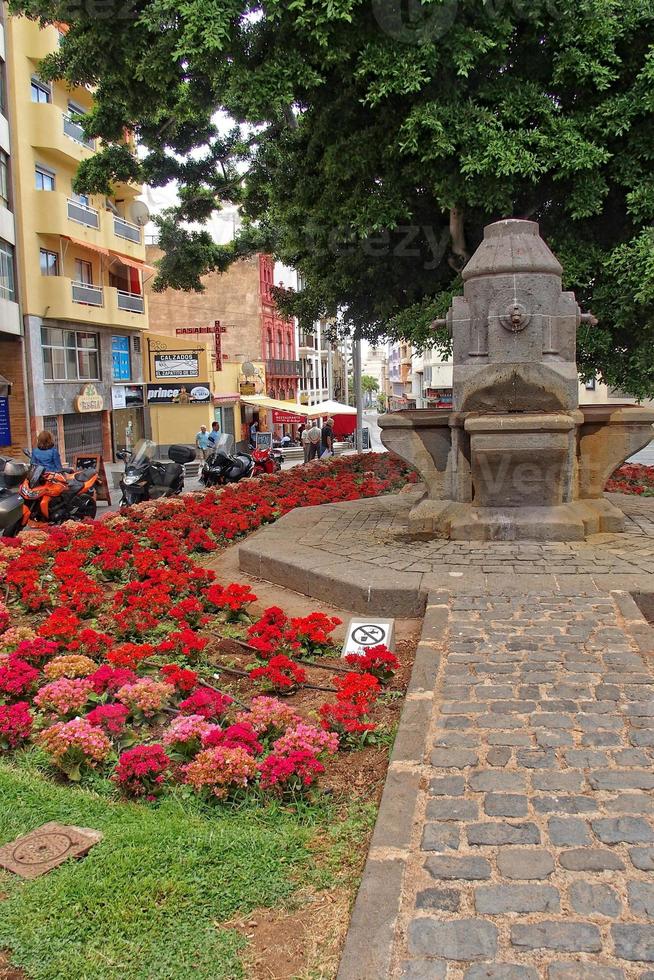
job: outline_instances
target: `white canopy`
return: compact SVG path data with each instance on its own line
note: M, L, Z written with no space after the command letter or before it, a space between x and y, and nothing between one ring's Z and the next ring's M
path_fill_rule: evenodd
M308 410L307 414L311 417L321 416L326 417L341 415L356 415L357 411L355 407L343 404L333 400L329 400L312 406L307 406Z
M311 406L288 401L283 401L269 398L262 396L249 396L240 398L242 402L262 408L296 413L300 415L313 418L318 417L329 417L339 415L356 415L356 408L331 400L319 403Z

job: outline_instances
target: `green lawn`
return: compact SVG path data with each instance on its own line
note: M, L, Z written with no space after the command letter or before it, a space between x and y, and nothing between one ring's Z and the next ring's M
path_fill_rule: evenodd
M0 948L10 948L14 965L23 967L33 980L185 980L190 976L208 980L236 979L244 976L238 954L244 942L235 931L220 929L217 925L260 906L281 906L304 884L328 884L343 871L342 859L369 821L370 812L341 823L328 805L298 814L278 806L205 809L190 800L167 799L155 807L117 803L91 790L56 785L43 776L28 757L13 765L0 761L0 844L51 820L101 830L105 838L83 861L70 861L44 877L28 883L0 870L0 891L9 896L0 903ZM329 842L319 871L308 845L317 832Z

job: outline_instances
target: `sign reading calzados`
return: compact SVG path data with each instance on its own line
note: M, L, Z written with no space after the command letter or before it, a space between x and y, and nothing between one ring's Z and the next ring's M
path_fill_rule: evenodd
M94 384L85 384L80 393L74 400L74 407L76 412L81 413L86 413L99 412L103 410L104 402L102 395L97 390Z
M199 374L199 362L197 352L181 352L177 353L154 353L154 369L155 377L159 379L172 378L197 378Z
M147 384L147 398L148 404L199 404L211 402L211 393L207 382L201 382L194 385L179 385Z

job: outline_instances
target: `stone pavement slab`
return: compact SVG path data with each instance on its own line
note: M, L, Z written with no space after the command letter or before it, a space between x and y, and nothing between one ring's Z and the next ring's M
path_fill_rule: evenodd
M340 968L339 980L371 980L438 977L448 980L519 980L651 980L654 976L654 686L652 630L644 623L633 600L624 593L575 594L573 589L498 595L440 593L429 596L413 682L406 703L407 734L402 722L376 829Z

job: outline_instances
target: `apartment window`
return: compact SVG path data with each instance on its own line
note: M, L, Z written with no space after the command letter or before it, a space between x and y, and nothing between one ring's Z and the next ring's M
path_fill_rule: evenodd
M33 77L31 81L31 98L33 102L40 103L51 103L51 91L49 85L48 85L37 78Z
M39 166L35 167L35 185L37 190L51 191L55 191L55 174L51 171Z
M129 381L131 378L131 372L129 348L129 337L115 336L112 339L112 375L114 381Z
M84 194L72 193L72 199L76 202L86 207L90 207L90 199L88 195Z
M47 276L59 276L59 257L57 253L44 249L40 249L40 270L42 275Z
M44 377L45 381L80 380L99 380L99 339L97 334L46 327L41 327L41 333L44 367Z
M14 257L14 248L10 244L0 240L0 297L6 300L15 301Z
M9 208L9 179L8 174L9 158L6 152L0 149L0 204L6 208Z
M88 285L93 285L93 273L92 264L87 261L79 259L75 259L75 281L81 284Z

